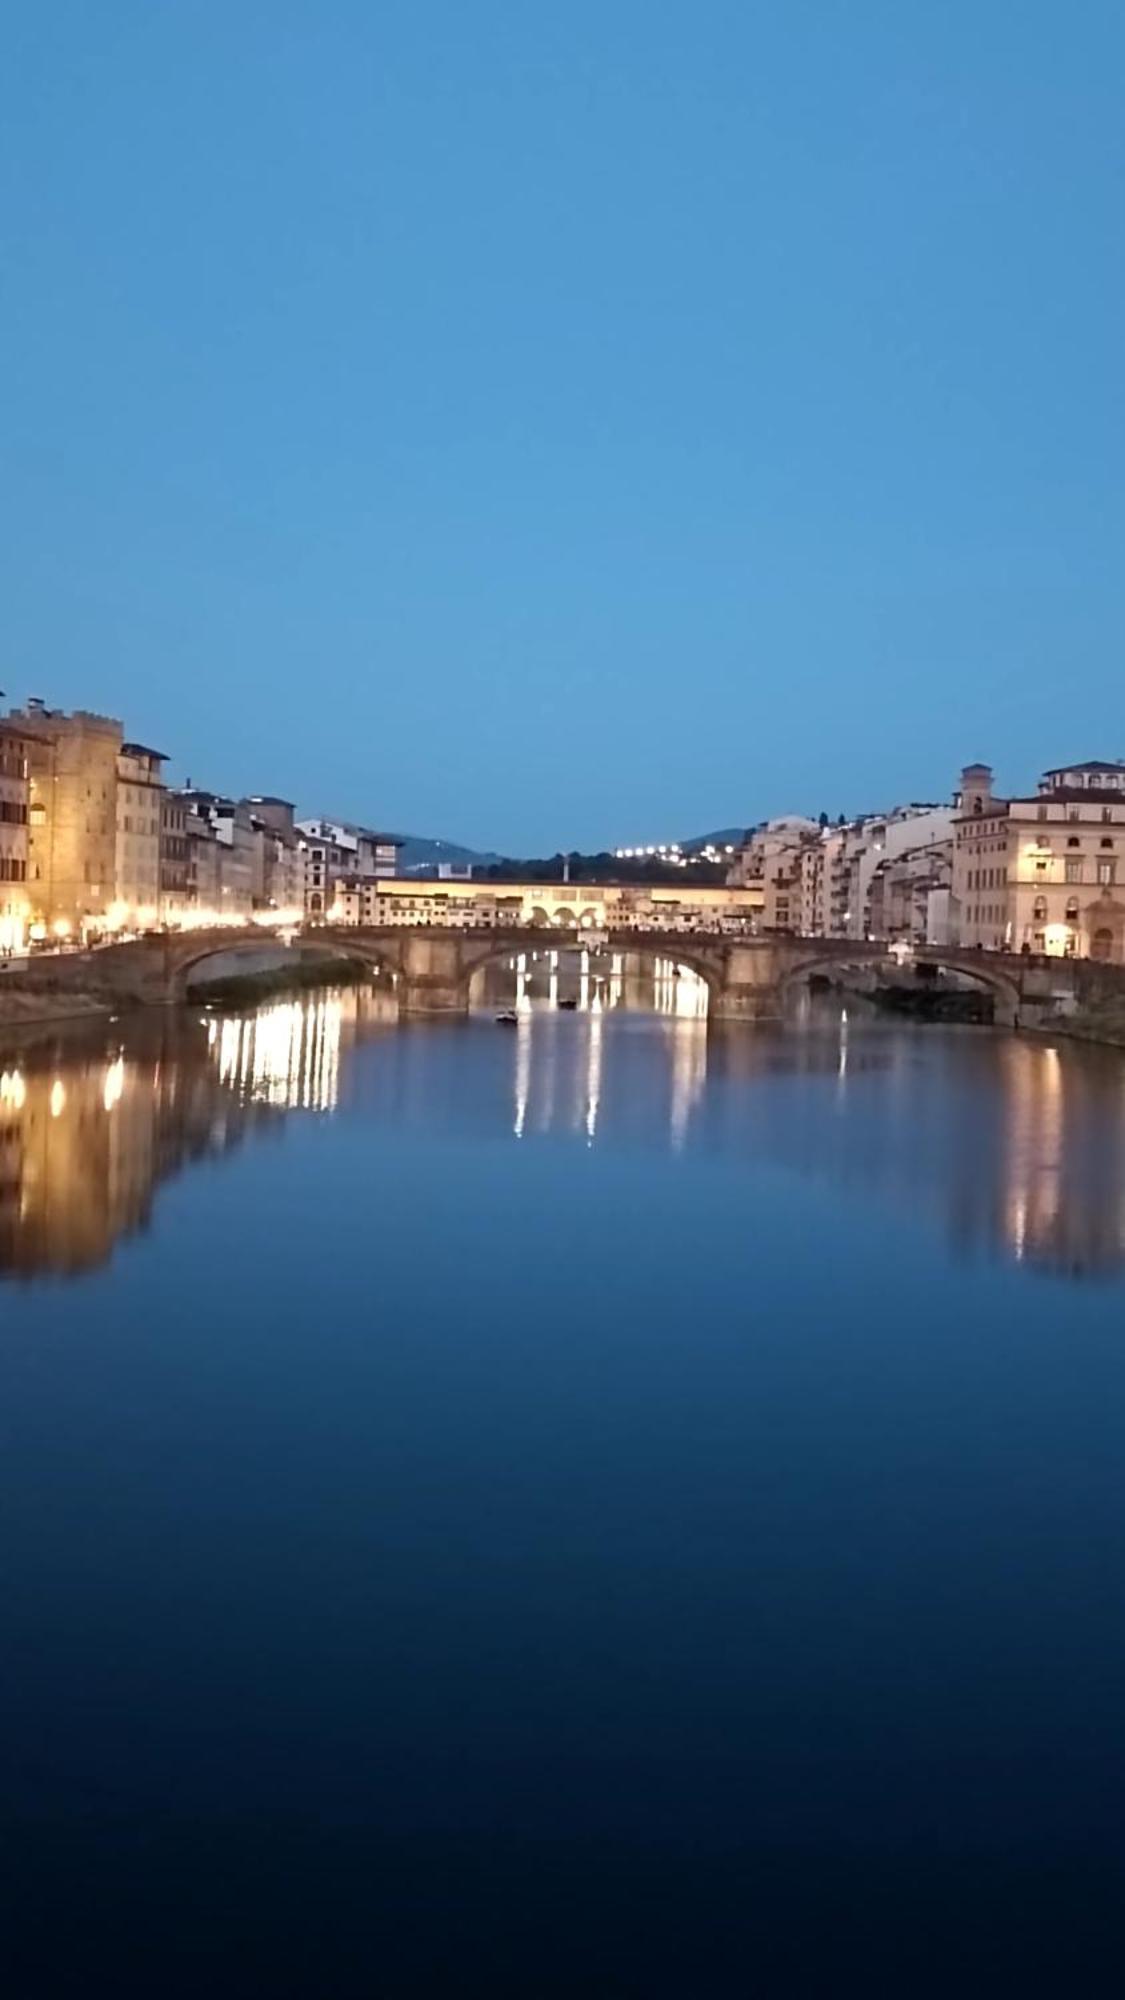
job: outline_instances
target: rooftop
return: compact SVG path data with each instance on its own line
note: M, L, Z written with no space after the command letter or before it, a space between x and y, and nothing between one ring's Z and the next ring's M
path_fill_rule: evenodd
M1069 772L1106 773L1120 774L1125 768L1125 760L1092 760L1048 768L1043 775L1047 777L1059 776Z

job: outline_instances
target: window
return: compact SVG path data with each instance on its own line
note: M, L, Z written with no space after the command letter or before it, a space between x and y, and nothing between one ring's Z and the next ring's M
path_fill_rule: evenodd
M1108 807L1103 807L1101 813L1101 818L1103 823L1112 823L1112 809Z
M1069 836L1067 842L1068 848L1079 848L1081 843L1079 838L1075 836Z
M1037 922L1045 922L1047 917L1047 899L1043 896L1036 896L1033 907L1033 919Z
M1043 822L1047 821L1048 817L1048 807L1044 804L1037 806L1037 817L1038 821Z
M1068 924L1076 924L1079 919L1079 904L1077 898L1073 897L1067 899L1065 911L1065 917Z
M1083 879L1083 865L1081 856L1067 857L1065 861L1065 880L1069 883L1080 883Z
M1113 886L1115 880L1115 860L1107 858L1105 859L1099 858L1097 862L1097 880L1099 885L1105 887Z
M1073 822L1078 822L1080 818L1080 809L1076 806L1071 806L1068 811L1068 819Z
M1112 837L1102 837L1099 844L1102 849L1112 849L1114 844Z

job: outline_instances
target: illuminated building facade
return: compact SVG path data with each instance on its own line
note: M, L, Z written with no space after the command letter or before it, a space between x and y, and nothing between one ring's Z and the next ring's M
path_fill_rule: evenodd
M401 843L391 836L350 824L314 818L297 822L302 880L302 902L305 914L314 921L325 917L335 902L338 885L354 882L357 878L365 881L394 877Z
M543 927L711 932L756 930L763 901L759 886L564 883L538 884L369 877L338 881L327 920L334 923L383 926L446 925L464 928Z
M951 929L953 941L966 946L1098 959L1125 964L1125 903L1122 899L1123 861L1125 854L1125 764L1096 761L1047 770L1033 797L1000 799L994 794L992 768L978 763L964 768L954 847Z
M188 833L188 809L180 793L166 793L161 802L160 907L161 921L174 924L182 922L190 905L190 849Z
M15 723L0 721L0 952L9 953L21 949L25 941L29 917L28 891L29 743L26 733Z
M733 884L758 884L762 897L762 928L809 936L947 942L949 881L951 876L953 807L938 805L911 805L832 826L797 816L779 817L754 830L734 859L728 878Z
M161 912L162 823L165 792L162 769L166 760L163 754L137 743L123 743L117 759L115 896L109 917L113 928L147 929L157 925Z
M296 919L303 913L304 885L303 865L294 818L295 808L291 802L273 796L257 795L241 802L249 814L253 841L252 901L256 910L274 911Z
M24 734L28 749L28 827L27 882L31 930L63 937L95 933L105 928L116 893L117 851L117 772L122 743L122 724L111 718L81 710L67 715L32 699L24 711L12 711L7 720Z

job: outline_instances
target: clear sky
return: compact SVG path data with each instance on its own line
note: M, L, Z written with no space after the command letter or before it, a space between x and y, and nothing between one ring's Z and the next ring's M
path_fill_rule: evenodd
M0 679L9 696L105 708L173 757L176 776L516 852L684 835L782 810L851 810L946 794L965 758L987 757L1012 786L1067 758L1125 754L1125 118L1125 9L1036 0L244 0L6 0L1 84L3 449Z

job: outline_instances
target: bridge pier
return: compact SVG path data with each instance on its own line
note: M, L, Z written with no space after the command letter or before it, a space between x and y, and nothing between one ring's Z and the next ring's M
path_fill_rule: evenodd
M400 1015L406 1016L441 1016L462 1015L468 1012L468 985L462 941L456 937L445 937L417 930L407 934L403 942L398 989Z
M771 943L756 941L752 946L731 944L710 955L719 977L709 981L709 1017L718 1021L752 1024L777 1020L782 1014L781 984L777 951Z

